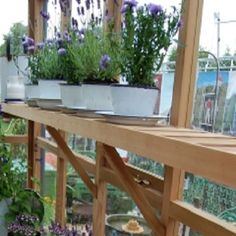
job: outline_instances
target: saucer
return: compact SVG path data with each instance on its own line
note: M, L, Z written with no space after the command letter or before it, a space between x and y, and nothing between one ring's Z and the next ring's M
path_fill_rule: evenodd
M126 125L146 126L161 126L164 124L160 124L160 121L162 121L162 123L167 120L167 116L156 115L148 116L143 116L127 115L115 114L114 112L102 111L98 111L97 114L104 116L106 121L110 123Z
M50 110L57 110L57 111L61 109L57 106L60 105L61 105L61 99L46 99L40 98L38 99L37 100L37 104L41 109Z

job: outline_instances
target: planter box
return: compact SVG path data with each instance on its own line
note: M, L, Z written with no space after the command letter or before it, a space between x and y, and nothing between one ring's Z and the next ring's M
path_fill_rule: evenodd
M27 100L39 98L40 94L39 96L39 86L37 85L29 84L25 84L25 99Z
M61 93L62 105L66 106L67 107L85 107L85 100L83 97L83 89L81 85L74 85L62 84L60 85Z
M83 89L83 94L85 101L85 105L87 109L94 110L111 110L113 109L112 104L111 94L110 85L96 84L84 84L82 85Z
M156 88L147 88L135 87L124 85L112 85L111 88L112 101L113 109L114 113L119 115L136 116L143 116L145 117L152 116L154 112L156 104L157 104L158 94L159 90Z
M61 83L65 83L65 81L59 80L40 80L38 81L39 87L39 98L44 99L61 99L61 94L60 85Z

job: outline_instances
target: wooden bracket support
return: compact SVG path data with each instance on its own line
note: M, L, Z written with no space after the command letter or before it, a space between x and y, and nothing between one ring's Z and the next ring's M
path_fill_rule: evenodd
M66 158L75 169L78 173L83 181L91 192L94 198L97 194L96 186L91 180L89 176L79 161L75 156L71 150L67 145L65 141L60 134L55 128L48 126L46 126L46 127L48 131L62 151Z
M105 156L107 161L119 178L126 190L130 195L133 199L139 208L144 217L149 224L153 232L153 235L159 235L164 236L165 234L165 228L164 226L157 217L155 212L154 210L148 201L140 186L136 183L131 174L126 167L124 163L117 152L113 147L106 145L104 145Z

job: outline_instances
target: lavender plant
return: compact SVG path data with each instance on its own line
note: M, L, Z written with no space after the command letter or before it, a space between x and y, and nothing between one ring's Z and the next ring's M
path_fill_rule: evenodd
M151 4L138 7L138 4L136 0L125 0L121 10L124 16L121 44L122 49L121 66L122 74L127 80L130 85L141 86L154 86L153 77L153 73L159 70L169 47L172 43L175 36L176 35L181 24L180 17L180 12L176 7L172 7L171 11L169 12L159 5Z
M39 220L36 216L32 215L21 214L16 217L15 221L11 223L8 227L8 235L11 236L36 236L45 234L43 229L40 229Z

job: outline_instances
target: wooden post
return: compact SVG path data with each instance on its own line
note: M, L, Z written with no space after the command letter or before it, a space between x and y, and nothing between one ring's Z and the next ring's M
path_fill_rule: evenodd
M170 123L174 126L181 127L190 127L191 125L192 107L196 74L197 62L198 56L199 40L201 24L203 3L204 0L193 1L189 0L182 0L183 13L182 17L183 23L183 27L180 31L179 40L184 47L178 47L177 51L176 68L174 90L172 102L171 117ZM166 236L170 236L177 235L178 229L178 222L170 218L170 200L182 199L184 177L185 173L179 169L174 168L169 166L165 166L164 190L163 195L163 200L161 214L161 220L166 227Z
M97 142L96 145L96 168L95 179L95 183L97 187L97 194L96 198L93 199L93 232L97 235L105 235L105 217L106 213L107 193L106 184L105 182L101 180L101 168L105 166L104 148L102 143Z
M199 40L201 25L203 2L204 0L193 1L189 0L183 0L183 16L182 14L183 26L179 35L179 41L183 46L179 46L177 50L176 68L175 77L173 97L172 101L171 118L171 125L181 127L190 127L191 125L192 107L194 91L196 76L196 72L198 56L199 44Z
M34 187L33 181L34 173L34 160L35 162L34 155L34 122L32 121L28 121L28 164L27 181L27 187L33 189Z
M39 188L40 186L36 184L37 183L32 180L35 179L40 180L40 151L36 144L36 137L38 137L40 133L40 125L32 121L28 121L28 165L27 184L28 188L39 190Z
M43 19L41 15L40 16L40 12L43 8L43 6L44 0L28 0L28 18L29 36L35 40L37 42L39 42L43 40Z
M108 17L111 18L113 18L114 22L114 32L120 32L121 30L121 21L122 19L121 8L123 1L124 0L118 0L112 1L114 0L109 0L105 2L104 10L106 13L104 14L108 13ZM108 28L106 19L105 17L104 27L104 31L108 31Z
M72 0L68 0L68 2L69 6L67 7L66 12L61 12L61 21L60 28L61 32L63 32L67 30L70 26L71 25L71 21L72 5Z
M56 193L56 207L55 218L56 222L60 223L61 226L64 226L66 222L66 177L66 172L67 164L66 160L62 157L62 152L59 146L58 147L57 167L57 174ZM65 139L66 139L66 134L64 131L60 131L61 136Z

